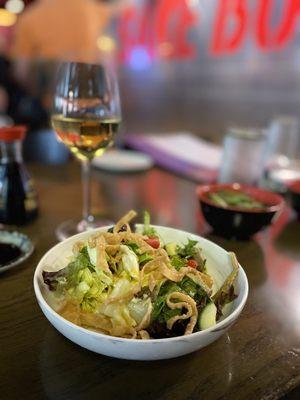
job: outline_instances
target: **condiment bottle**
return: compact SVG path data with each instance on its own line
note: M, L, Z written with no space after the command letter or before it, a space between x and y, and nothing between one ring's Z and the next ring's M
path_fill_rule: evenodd
M35 190L33 182L24 164L22 154L22 143L25 137L26 128L22 126L13 126L11 127L4 127L0 128L0 223L15 225L22 225L34 219L38 214L37 194Z

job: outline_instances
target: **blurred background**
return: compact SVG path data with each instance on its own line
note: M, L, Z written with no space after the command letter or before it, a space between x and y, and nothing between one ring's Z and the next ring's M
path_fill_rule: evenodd
M27 158L34 157L33 141L38 141L36 132L48 128L53 75L56 63L62 60L76 60L95 63L100 62L113 62L118 70L121 91L123 115L123 132L144 133L188 131L211 141L220 142L229 125L265 127L279 114L298 116L300 100L300 73L299 30L300 4L297 0L108 0L0 0L0 109L2 125L9 117L16 123L25 123L31 128L27 140L31 140Z

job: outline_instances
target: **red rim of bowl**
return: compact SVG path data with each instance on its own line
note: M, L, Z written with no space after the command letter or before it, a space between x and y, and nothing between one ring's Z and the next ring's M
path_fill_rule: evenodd
M279 195L267 190L246 185L237 183L231 183L227 184L222 184L200 185L196 187L196 192L201 202L205 203L214 207L226 210L242 212L249 213L263 213L276 212L280 210L285 203L284 199ZM264 208L257 208L247 209L240 207L223 207L214 203L214 202L207 197L207 193L213 193L224 189L237 191L241 191L251 196L256 200L263 202L267 206Z
M287 188L290 189L288 190L296 194L300 195L300 180L295 180L287 184Z
M27 127L24 125L15 125L13 126L9 126L1 127L0 130L0 140L9 142L19 140L24 140L26 133Z

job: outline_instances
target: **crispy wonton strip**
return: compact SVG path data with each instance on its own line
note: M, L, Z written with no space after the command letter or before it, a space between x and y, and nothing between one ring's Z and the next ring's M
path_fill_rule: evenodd
M80 241L76 241L78 242L75 242L73 246L72 251L75 257L76 256L77 256L84 246L85 245L84 242Z
M90 236L87 241L90 248L95 248L97 245L99 238L101 243L105 243L106 245L106 240L102 232L99 232L95 234Z
M141 254L145 252L149 252L147 253L152 254L156 251L149 244L145 242L146 236L140 234L128 232L121 232L118 234L120 237L121 241L132 242L136 243L139 247L139 250Z
M73 323L77 325L80 325L80 305L72 302L68 302L60 309L59 313L62 317Z
M228 293L229 289L236 279L239 269L239 264L236 257L235 253L231 252L228 253L231 259L233 269L232 271L226 279L223 284L218 291L214 294L213 299L214 302L216 302L218 298L223 294L221 293Z
M164 249L160 249L160 254L164 257L165 261L165 263L169 268L170 269L177 272L179 280L174 280L177 282L181 280L186 275L191 275L190 277L204 289L206 293L210 294L213 283L212 279L209 275L199 271L196 269L188 267L184 267L180 269L180 271L175 270L175 268L170 264L170 260L168 255L166 251Z
M124 244L124 242L130 242L135 243L139 246L139 250L141 254L148 252L149 254L153 254L155 253L155 249L154 249L149 245L145 242L146 237L138 233L126 232L113 233L107 232L100 233L105 239L107 244L110 245L117 245Z
M92 328L96 330L100 330L100 331L109 333L112 329L113 327L110 318L102 314L90 313L82 312L81 310L80 315L80 320L81 324L79 325L86 326Z
M187 276L188 276L202 287L208 294L212 292L211 291L213 284L213 279L207 274L194 269L190 269L188 273L187 271Z
M134 210L130 210L129 212L118 221L114 227L113 232L114 233L118 233L122 226L129 224L129 223L137 214ZM129 225L128 225L129 229L130 231L130 229Z
M111 273L107 260L106 250L106 246L107 246L105 238L101 233L98 233L88 238L88 246L91 248L96 248L97 255L96 262L96 268L97 268L106 272L110 274Z
M99 236L96 240L96 245L97 257L96 268L100 269L108 273L111 273L106 257L106 252L105 247L106 249L106 244L105 240L103 236Z
M137 338L141 339L146 340L150 339L150 337L149 333L145 330L139 330L141 331L137 332Z
M159 256L152 260L147 262L143 267L141 271L142 276L144 276L152 271L157 270L165 263L165 259L163 256Z
M175 316L171 318L167 321L167 325L168 329L172 329L175 322L179 320L184 320L190 318L190 320L186 328L184 335L187 335L192 333L197 321L198 316L198 312L196 304L194 300L189 296L180 292L173 292L167 296L166 302L169 308L174 309L183 309L183 308L187 309L187 313L180 315ZM174 302L170 300L176 300L179 302Z
M151 301L149 301L148 309L139 325L136 328L136 330L139 331L144 329L148 327L150 323L151 317L151 315L153 308Z
M135 328L121 324L117 325L113 325L111 318L100 313L94 314L96 313L87 313L80 311L80 321L79 325L86 327L93 330L108 334L108 335L121 337L136 338L137 332Z
M191 279L195 280L203 289L209 296L211 294L212 280L207 274L201 272L189 267L184 267L177 271L174 267L166 265L166 260L164 256L159 256L145 264L141 272L141 277L142 283L145 275L154 271L156 272L160 272L162 276L174 282L179 282L187 275L192 275ZM151 287L153 286L151 280ZM150 284L149 286L151 291Z
M148 282L148 286L151 293L154 289L156 285L156 280L153 274L150 274L149 277Z
M125 337L134 339L135 338L136 338L137 333L135 329L132 327L127 326L123 325L116 325L110 330L109 334L112 336Z
M103 304L107 305L116 302L123 302L132 299L134 295L138 293L141 290L140 283L136 283L138 284L132 285L132 289L129 291L124 295L119 296L115 297L109 296L105 301Z
M134 330L134 333L128 338L133 339L137 339L138 337L136 330Z
M135 328L123 325L119 325L113 326L111 319L103 314L89 313L81 311L79 305L72 302L68 302L60 311L59 314L66 319L71 322L77 325L99 332L113 336L133 338L137 338L137 332ZM145 334L143 332L141 336Z
M120 245L118 244L114 245L107 245L105 249L108 255L115 255L120 249Z

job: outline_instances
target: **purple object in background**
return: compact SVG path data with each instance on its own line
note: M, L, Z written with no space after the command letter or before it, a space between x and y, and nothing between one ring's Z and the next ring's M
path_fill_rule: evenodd
M149 155L153 158L157 165L178 174L198 182L214 182L217 177L222 155L222 151L220 147L214 144L209 143L190 134L191 133L180 133L147 135L133 134L129 134L125 136L125 141L126 145L132 148L143 152Z

